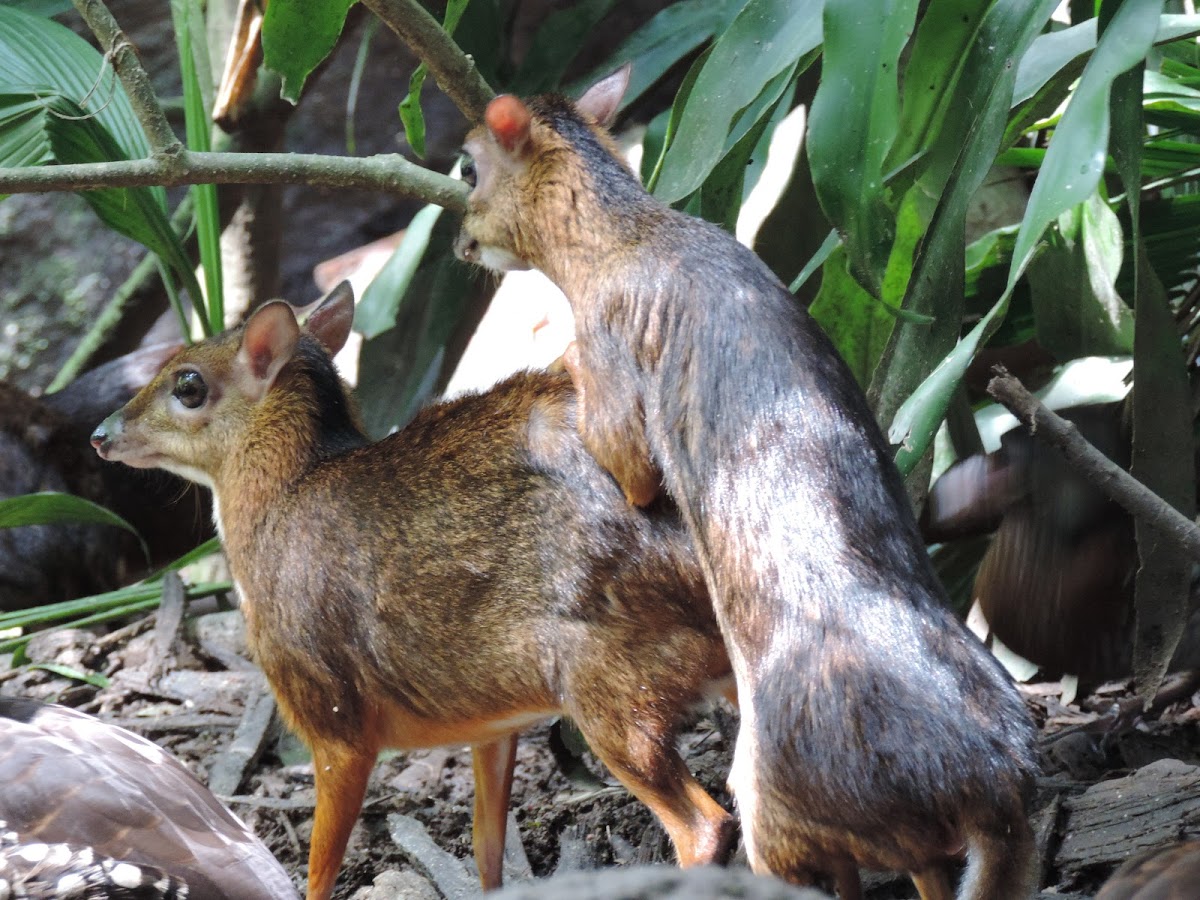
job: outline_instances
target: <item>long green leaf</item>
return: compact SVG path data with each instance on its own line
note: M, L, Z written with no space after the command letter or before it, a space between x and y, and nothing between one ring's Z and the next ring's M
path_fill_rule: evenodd
M899 114L898 64L900 55L914 27L917 0L879 0L878 15L863 16L860 0L826 0L824 11L824 46L821 79L809 116L808 151L814 186L825 214L841 235L852 270L872 294L878 295L894 236L894 217L886 198L884 163L896 137Z
M988 5L977 0L931 0L919 24L912 46L910 61L905 71L899 123L885 169L895 169L934 143L956 94L962 69Z
M0 528L73 523L95 524L119 527L133 534L138 540L148 561L149 551L142 537L130 523L110 510L91 501L69 494L57 492L41 492L13 497L0 500Z
M207 72L209 77L207 45L203 29L196 27L203 22L203 14L198 0L170 0L184 93L186 137L189 149L204 153L211 149L211 119L209 113L211 98L207 104L205 94L211 94L211 84L206 85L201 82L201 72ZM217 187L213 184L198 184L190 189L195 205L198 244L205 281L205 294L202 315L202 327L207 336L224 330L224 313L220 232ZM195 301L198 308L202 304L197 296ZM198 63L201 59L206 63L202 68Z
M433 229L443 209L435 205L428 205L418 212L410 222L400 243L379 273L366 289L355 311L354 327L369 340L394 327L403 300L408 292L411 281L425 255Z
M524 59L512 82L512 91L520 95L539 93L557 86L568 66L588 36L613 7L615 0L579 0L572 5L551 14L542 22Z
M965 222L967 207L993 164L1010 105L1015 66L1056 6L1054 0L994 3L981 23L959 79L958 96L949 109L937 144L932 147L917 188L940 198L916 257L903 309L937 317L933 326L924 328L904 322L898 324L872 383L871 392L881 423L891 421L890 442L902 445L895 458L902 473L908 474L927 450L974 349L963 349L982 337L982 331L954 346L961 327L965 276ZM1008 297L984 319L988 327L1002 319ZM934 360L943 361L930 372Z
M1085 201L1096 189L1107 158L1109 127L1109 95L1114 78L1144 59L1157 33L1163 0L1125 0L1102 36L1055 131L1033 189L1017 238L1009 281L1013 284L1031 260L1036 245L1048 225L1069 208Z
M665 155L654 193L666 202L674 202L694 193L722 157L735 115L759 96L769 80L821 44L821 0L750 0L722 36L714 43L710 55L697 76L679 121L679 126Z
M1121 355L1133 351L1133 312L1116 291L1116 279L1122 263L1123 238L1116 215L1098 194L1094 194L1086 202L1063 213L1048 234L1041 251L1027 269L1032 294L1038 343L1062 361L1088 355Z

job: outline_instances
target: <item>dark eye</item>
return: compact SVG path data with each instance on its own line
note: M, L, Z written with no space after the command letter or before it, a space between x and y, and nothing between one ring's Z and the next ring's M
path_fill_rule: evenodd
M188 370L178 374L172 394L183 406L189 409L199 408L206 400L208 391L207 387L201 375L195 371Z
M471 156L464 156L460 171L463 182L473 189L476 185L477 175L475 162Z

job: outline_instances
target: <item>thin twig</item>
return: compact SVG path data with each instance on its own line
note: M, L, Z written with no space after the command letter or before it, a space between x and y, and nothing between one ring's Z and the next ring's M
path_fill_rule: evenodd
M473 123L481 121L488 102L494 97L494 93L480 75L472 58L463 52L437 21L415 0L364 0L364 5L383 21L424 62L442 90L455 104L468 120Z
M101 0L73 0L74 5L89 28L96 37L122 83L154 154L171 156L183 150L183 146L171 128L154 91L149 77L141 63L135 48L121 30L118 23Z
M988 386L988 393L1013 413L1035 435L1061 452L1072 465L1092 483L1133 516L1154 525L1163 536L1192 558L1200 560L1200 528L1117 465L1084 439L1074 425L1051 412L1002 367L993 368L994 376Z
M0 193L90 190L104 188L158 185L167 187L205 183L224 184L304 184L323 187L377 191L404 196L439 205L456 212L464 211L467 188L463 183L414 164L396 154L382 154L364 158L337 157L312 154L195 152L183 150L174 158L156 157L138 160L36 167L0 168Z

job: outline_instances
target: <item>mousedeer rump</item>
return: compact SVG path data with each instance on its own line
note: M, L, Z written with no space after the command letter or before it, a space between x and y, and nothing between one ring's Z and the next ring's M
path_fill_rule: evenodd
M635 504L646 504L664 487L679 506L694 540L732 660L743 714L730 782L737 799L752 867L799 882L831 874L844 897L860 895L856 864L911 872L925 900L950 896L950 869L965 847L970 863L959 896L991 900L1028 895L1033 846L1025 811L1035 765L1032 724L1019 696L993 658L945 608L943 592L928 561L888 448L853 377L819 327L756 256L714 225L672 210L649 196L617 156L607 131L629 78L627 68L597 83L577 104L558 96L496 98L467 140L464 176L474 186L456 249L462 258L500 269L538 267L564 290L576 315L577 338L565 361L579 392L583 442Z
M499 886L517 730L559 712L572 716L603 763L662 820L683 865L722 861L732 840L732 819L693 779L673 746L677 725L689 706L728 686L729 662L686 531L666 505L648 514L633 510L584 448L575 427L575 395L567 375L521 374L489 392L426 409L403 431L373 445L364 437L330 359L348 334L354 306L347 287L336 291L299 330L290 307L278 302L261 307L244 327L180 352L145 390L98 428L92 439L102 457L142 467L160 466L213 488L220 528L257 660L267 674L286 720L312 748L318 801L310 852L308 898L329 897L379 749L471 744L476 780L474 847L484 888Z

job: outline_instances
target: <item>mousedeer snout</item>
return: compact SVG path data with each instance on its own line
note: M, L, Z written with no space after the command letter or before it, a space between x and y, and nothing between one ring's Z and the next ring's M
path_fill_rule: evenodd
M454 243L454 250L455 254L460 260L470 263L479 263L480 259L480 249L478 241L469 235L465 230L460 230L459 234Z
M90 443L101 457L107 459L114 440L119 437L123 430L123 419L118 411L105 419L93 432L90 437Z

